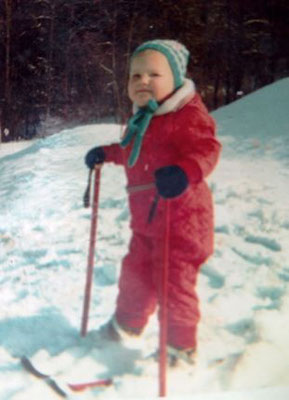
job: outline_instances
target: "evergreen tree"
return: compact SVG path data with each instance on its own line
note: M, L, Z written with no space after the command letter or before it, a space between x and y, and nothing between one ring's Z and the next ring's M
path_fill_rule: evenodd
M95 122L103 117L112 116L118 121L123 122L130 111L130 106L126 93L130 54L137 45L144 41L156 38L176 39L184 43L192 54L189 71L209 108L214 109L235 100L242 93L248 93L289 74L288 40L289 36L289 4L287 0L237 0L233 2L228 0L178 0L70 0L1 0L0 5L0 125L2 140L14 140L33 137L37 132L42 121L50 117L60 117L66 125Z

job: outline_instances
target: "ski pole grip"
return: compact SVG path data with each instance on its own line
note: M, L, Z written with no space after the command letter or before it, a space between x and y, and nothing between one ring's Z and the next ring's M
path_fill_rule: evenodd
M147 223L150 224L153 220L154 216L156 212L157 206L160 199L160 196L157 192L156 194L150 208L149 213L147 220Z
M90 199L91 187L92 173L96 171L96 170L101 168L102 166L102 164L96 164L94 168L89 170L87 186L83 197L83 203L85 208L89 208L90 206Z
M83 198L83 203L85 208L88 208L90 205L90 199L91 185L91 181L93 169L90 169L89 172L88 177L88 181L87 185Z

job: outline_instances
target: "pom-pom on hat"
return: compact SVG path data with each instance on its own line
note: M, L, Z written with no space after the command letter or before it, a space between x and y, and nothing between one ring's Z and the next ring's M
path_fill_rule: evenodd
M161 52L167 59L173 73L175 86L176 89L183 85L187 69L187 66L189 58L189 52L185 46L178 42L173 40L165 40L158 39L154 40L148 41L137 47L132 56L133 57L142 52L146 50L153 50Z

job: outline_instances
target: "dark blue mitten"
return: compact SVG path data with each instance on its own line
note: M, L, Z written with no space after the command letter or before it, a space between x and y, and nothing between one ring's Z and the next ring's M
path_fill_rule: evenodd
M165 198L173 198L178 196L183 193L189 184L187 176L183 169L175 165L163 167L155 171L156 186L159 194Z
M92 169L98 164L102 164L105 160L105 153L102 147L96 147L90 150L89 150L85 157L85 164L86 164L88 168Z

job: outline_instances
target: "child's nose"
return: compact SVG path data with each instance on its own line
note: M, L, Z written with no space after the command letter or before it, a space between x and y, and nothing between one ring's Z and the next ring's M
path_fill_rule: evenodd
M149 75L147 74L143 74L141 77L141 83L144 84L148 84L149 80Z

